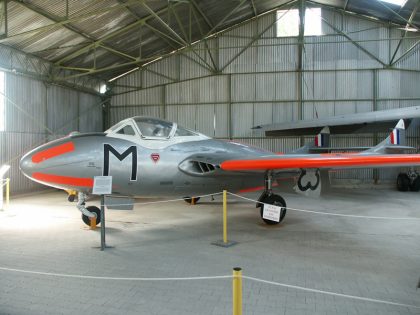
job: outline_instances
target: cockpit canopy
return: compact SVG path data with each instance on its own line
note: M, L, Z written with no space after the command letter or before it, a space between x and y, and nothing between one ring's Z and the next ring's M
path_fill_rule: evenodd
M195 132L180 126L173 122L171 122L161 119L149 117L137 116L138 117L128 118L118 123L106 131L106 133L110 133L122 135L134 136L139 135L143 139L166 140L176 137L189 137L198 136L204 137L199 133Z

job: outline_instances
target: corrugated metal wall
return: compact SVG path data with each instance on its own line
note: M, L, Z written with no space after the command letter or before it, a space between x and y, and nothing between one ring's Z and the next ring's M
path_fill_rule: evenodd
M102 131L102 109L100 97L94 95L53 85L47 85L40 81L6 72L5 77L5 106L6 122L5 131L0 131L0 164L6 163L12 165L8 175L11 179L11 193L20 193L44 187L25 178L19 170L19 161L21 156L33 148L47 141L67 134L72 131Z
M394 57L394 52L402 35L401 30L375 20L346 14L324 6L322 12L324 36L305 37L303 56L303 73L300 77L298 70L299 56L298 41L297 37L277 38L275 26L276 14L272 13L250 21L193 47L195 51L182 51L119 79L115 83L111 105L111 119L113 123L132 115L151 115L173 120L211 136L222 138L232 138L271 150L284 152L299 147L301 143L301 138L291 137L279 139L266 139L261 133L251 130L254 125L295 120L300 116L304 119L418 105L420 98L420 53L418 48L404 55L420 39L419 35L409 34ZM365 135L361 137L333 137L333 143L338 146L369 146L382 139L384 135ZM333 177L340 178L372 180L373 176L372 170L336 172ZM409 143L418 147L419 129L409 134ZM395 171L380 171L378 179L394 179ZM395 62L391 69L386 65ZM211 71L212 66L218 71Z

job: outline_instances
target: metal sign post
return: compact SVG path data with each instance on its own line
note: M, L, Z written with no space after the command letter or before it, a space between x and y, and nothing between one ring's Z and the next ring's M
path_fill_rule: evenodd
M105 196L103 195L101 195L101 204L100 208L101 222L101 251L104 251L105 247L106 249L105 231Z
M108 247L106 245L105 234L106 229L105 224L105 195L112 194L112 176L94 176L94 184L92 193L100 196L101 200L100 202L101 234L101 251L105 251L103 250Z

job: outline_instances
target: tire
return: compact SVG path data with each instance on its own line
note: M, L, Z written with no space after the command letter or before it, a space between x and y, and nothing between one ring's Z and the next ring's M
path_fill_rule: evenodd
M400 191L404 191L404 192L409 190L410 185L410 181L408 175L404 173L400 173L397 177L397 190Z
M192 197L192 198L190 197L185 197L184 200L186 202L189 204L192 204L193 199L194 199L194 204L198 204L197 203L200 199L200 197L194 197L196 198Z
M416 192L420 191L420 178L418 175L414 180L409 186L410 191Z
M94 206L90 206L86 208L87 210L96 214L96 225L98 225L101 221L101 215L100 210L98 207ZM82 219L84 223L88 226L90 226L90 218L87 216L83 214L82 215Z
M285 208L281 210L279 222L274 221L266 219L263 218L263 214L264 204L260 204L260 214L261 218L266 224L270 225L274 225L278 224L283 221L286 215L287 210L286 207L286 202L281 196L273 194L263 197L260 201L264 203L278 206L283 207Z

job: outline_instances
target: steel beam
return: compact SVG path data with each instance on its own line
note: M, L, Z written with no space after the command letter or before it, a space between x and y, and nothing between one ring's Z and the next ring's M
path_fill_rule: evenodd
M303 120L303 112L304 90L304 76L302 72L304 68L304 45L305 37L304 39L305 25L306 4L305 0L300 0L299 7L299 23L298 46L298 65L297 69L298 73L298 80L297 84L298 88L298 120ZM304 140L301 136L301 145Z
M377 2L389 11L391 12L399 18L406 23L411 27L419 31L419 28L414 24L405 18L401 16L398 12L395 11L380 0L376 0Z
M261 32L257 35L253 37L251 41L244 47L241 49L239 53L234 56L231 60L220 69L220 72L222 72L235 60L241 55L259 39L260 39L263 34L268 31L271 27L277 23L277 21L281 19L291 8L289 8L287 12L283 14L280 18L276 19L271 23ZM284 6L292 4L292 3L297 1L298 0L293 0L288 2L283 5Z
M62 19L59 17L51 14L32 4L25 2L21 0L19 4L36 13L56 23L59 23ZM73 26L68 24L65 24L61 26L92 42L94 41L94 38L88 35L83 33L82 31L77 28ZM135 58L130 56L129 56L123 52L119 51L119 50L112 47L113 46L109 47L106 45L101 44L101 47L109 51L115 55L126 58ZM66 9L67 8L68 10L68 0L67 1Z
M340 35L344 37L351 43L354 45L373 59L380 63L381 64L385 67L388 67L388 65L386 64L376 56L374 55L365 48L352 39L348 34L342 31L337 28L332 24L328 22L325 18L321 16L321 19L330 27L336 32Z
M408 55L413 52L417 47L418 49L419 43L420 45L420 40L419 40L414 44L403 54L397 59L393 62L391 66L393 66L403 59Z
M216 61L215 61L209 46L208 47L208 42L206 38L204 36L204 32L200 24L196 11L199 13L196 9L194 6L192 12L194 16L200 32L201 36L203 39L205 47L205 49L207 52L209 56L212 63L213 67L215 73L219 72L218 62L217 64Z
M248 0L241 0L239 4L233 9L225 15L225 17L220 20L207 34L206 37L209 35L210 35L221 25L233 14Z
M55 29L59 27L91 17L96 16L99 14L108 12L116 10L138 2L138 0L129 0L124 4L123 4L96 10L88 13L83 14L54 23L34 29L26 31L16 34L5 37L0 39L0 43L6 40L21 36L28 35L33 33L37 33L48 30ZM18 4L22 4L22 0L19 0ZM7 2L11 0L3 0ZM103 0L96 0L99 2Z
M408 34L408 30L407 29L412 22L420 6L420 0L417 0L417 2L411 14L406 26L404 34L400 40L389 63L389 65L392 65L398 52L403 40L407 35Z
M153 15L149 15L145 17L127 25L107 35L82 48L71 53L57 61L55 65L59 66L62 63L75 58L100 44L101 44L105 41L115 37L128 31L135 27L142 25L147 21L155 17ZM160 14L166 12L169 8L165 8L160 10L155 14ZM177 2L174 6L180 5Z
M348 6L349 0L346 0L344 5L343 10L345 10L346 11Z
M254 15L255 16L259 15L258 14L255 4L254 0L250 0L250 4L252 8Z
M209 19L204 13L198 5L195 0L190 0L191 3L194 7L199 13L203 18L210 29L213 29L214 27L213 23L209 20Z

